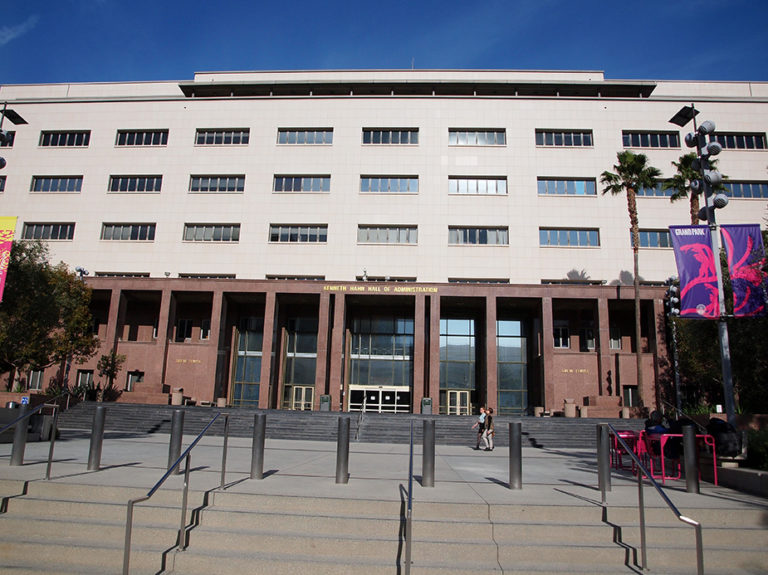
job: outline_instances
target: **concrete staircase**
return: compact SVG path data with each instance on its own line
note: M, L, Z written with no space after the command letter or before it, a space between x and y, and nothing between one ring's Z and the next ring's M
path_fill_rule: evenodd
M179 493L160 491L153 499L136 507L131 560L131 574L173 573L191 575L262 573L276 575L301 573L324 574L403 574L405 555L405 502L397 501L262 495L233 486L230 490L190 493L191 516L187 551L173 552L179 521ZM550 505L520 504L479 504L414 502L412 573L456 574L477 573L639 573L639 537L636 508L609 508L606 517L598 504ZM85 487L57 482L22 482L0 481L3 503L0 516L0 572L16 575L49 574L113 574L121 571L126 502L142 492L126 487ZM704 525L705 564L708 575L765 573L768 567L765 550L768 543L764 509L701 509L686 510ZM646 515L651 572L672 574L695 573L694 530L676 521L667 509L649 508Z
M476 420L475 416L452 416L404 415L365 413L361 419L359 413L306 412L278 410L264 410L267 417L266 438L328 441L336 438L339 417L350 417L350 436L352 440L369 443L385 443L408 444L410 436L410 422L414 420L414 442L419 445L422 440L423 419L434 419L437 445L473 445L476 437L471 427ZM105 430L132 433L171 433L172 410L181 409L185 412L184 434L196 435L218 411L229 414L230 435L234 437L252 437L254 416L260 410L240 408L179 407L109 403L82 402L61 414L59 426L63 429L91 430L94 411L99 404L107 408ZM508 424L512 421L522 421L523 445L535 447L595 449L596 426L599 421L609 421L619 429L642 429L642 420L542 418L527 417L517 418L501 416L495 418L496 444L501 447L508 445ZM223 435L224 425L221 417L210 430L211 435Z

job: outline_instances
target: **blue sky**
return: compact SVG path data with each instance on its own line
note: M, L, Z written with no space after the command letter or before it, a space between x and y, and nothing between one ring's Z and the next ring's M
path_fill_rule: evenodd
M191 80L195 71L343 69L518 69L603 70L609 79L768 80L768 3L764 0L647 0L640 2L584 0L488 0L481 2L447 0L305 1L264 2L241 0L2 0L0 31L0 84L25 83L164 80Z

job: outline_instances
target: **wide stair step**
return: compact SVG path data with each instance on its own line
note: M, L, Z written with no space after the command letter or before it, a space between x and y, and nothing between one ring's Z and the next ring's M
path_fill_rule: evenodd
M436 445L475 445L477 434L471 427L476 420L476 416L435 416L412 414L396 414L360 413L308 412L235 408L184 407L111 403L82 402L60 414L60 428L90 430L96 408L101 404L107 408L105 430L129 433L170 433L173 411L179 409L184 411L184 434L197 434L219 412L229 415L229 434L233 437L252 437L255 413L266 414L266 437L277 439L329 441L337 437L339 417L350 419L350 436L353 442L407 444L410 440L412 423L415 444L421 444L423 435L423 420L434 420ZM596 423L603 421L611 422L619 429L642 429L642 420L542 418L527 417L517 418L502 416L495 418L495 444L500 447L508 446L509 422L521 421L523 445L544 448L595 449ZM219 417L208 434L221 436L224 432L224 417Z

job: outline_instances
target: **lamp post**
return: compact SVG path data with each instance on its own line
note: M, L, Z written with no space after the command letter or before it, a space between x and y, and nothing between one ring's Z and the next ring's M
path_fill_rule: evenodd
M722 180L722 175L710 165L709 158L722 152L722 146L714 139L715 125L712 121L704 121L697 127L695 118L699 111L691 104L680 109L669 122L684 128L693 119L695 131L686 135L685 142L688 147L696 148L698 157L693 167L699 172L701 178L690 183L692 193L704 193L705 205L699 212L699 220L707 220L710 230L710 239L717 281L719 311L718 320L718 336L720 347L722 380L726 412L728 422L735 427L736 423L736 415L728 329L725 318L726 312L720 258L720 239L715 213L716 208L724 208L728 203L728 197L722 193L715 193L715 188Z

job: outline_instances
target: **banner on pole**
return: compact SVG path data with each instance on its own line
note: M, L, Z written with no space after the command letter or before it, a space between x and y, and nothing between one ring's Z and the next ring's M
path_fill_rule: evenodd
M3 294L8 266L10 261L10 256L17 218L15 217L0 217L0 303L2 300Z
M680 284L680 317L687 318L698 318L715 319L719 317L719 307L716 269L711 244L710 230L708 226L670 226L670 236L674 250Z
M765 252L759 225L755 224L743 224L739 225L720 225L721 233L726 251L733 294L734 316L739 317L749 316L753 317L766 315L766 310L768 306L768 280L761 269L765 262Z

